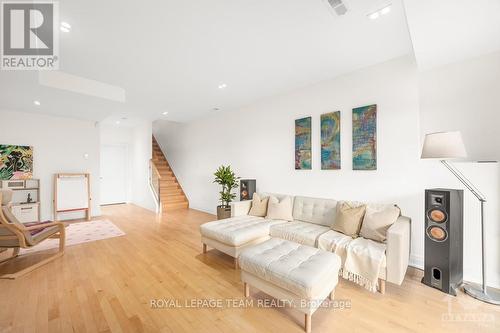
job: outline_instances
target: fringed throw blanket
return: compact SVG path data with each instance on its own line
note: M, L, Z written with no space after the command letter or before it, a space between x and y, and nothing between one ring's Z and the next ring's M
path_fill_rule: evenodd
M358 284L373 292L377 291L378 278L385 254L386 246L387 245L360 237L349 242L346 249L347 254L344 266L342 270L342 277Z

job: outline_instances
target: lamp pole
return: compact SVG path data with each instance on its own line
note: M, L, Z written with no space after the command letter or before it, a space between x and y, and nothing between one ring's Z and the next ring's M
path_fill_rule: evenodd
M464 291L469 295L480 300L491 304L500 305L500 292L493 290L487 290L486 271L486 262L485 239L486 237L484 221L484 205L486 201L486 197L456 168L451 164L445 160L441 160L441 163L468 189L473 193L480 202L481 208L481 233L482 255L481 259L482 267L482 286L478 286L474 284L470 283L464 285Z

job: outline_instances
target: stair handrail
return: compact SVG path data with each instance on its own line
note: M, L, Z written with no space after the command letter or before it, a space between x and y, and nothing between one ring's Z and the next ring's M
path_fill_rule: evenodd
M149 179L150 181L150 186L157 202L159 208L161 206L160 187L161 175L158 169L153 160L154 159L150 159L149 167L150 171Z

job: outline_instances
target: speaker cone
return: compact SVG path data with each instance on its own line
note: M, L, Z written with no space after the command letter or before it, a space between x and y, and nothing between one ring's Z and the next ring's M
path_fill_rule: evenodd
M442 223L446 221L447 219L447 215L444 211L440 209L435 208L430 210L429 209L428 215L427 213L429 219L434 222L437 223Z
M446 240L447 236L448 236L447 232L442 228L438 226L431 226L427 228L427 233L428 237L435 241L441 242Z

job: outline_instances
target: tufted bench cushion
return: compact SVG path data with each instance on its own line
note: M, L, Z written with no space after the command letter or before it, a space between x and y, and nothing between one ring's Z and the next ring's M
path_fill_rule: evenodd
M311 247L302 245L286 240L276 238L272 238L264 242L248 248L241 253L239 258L239 262L241 270L293 293L294 294L306 299L317 299L325 289L333 290L338 282L338 274L340 267L340 259L336 254Z
M275 220L270 220L260 217L259 217L245 215L216 221L205 223L200 226L200 232L202 236L212 239L231 246L239 246L255 240L269 235L270 227L274 225L286 222L287 221Z
M311 223L302 222L298 221L295 221L274 225L270 228L270 236L280 238L291 241L296 242L300 244L315 247L317 243L317 239L323 234L331 229L328 227Z

